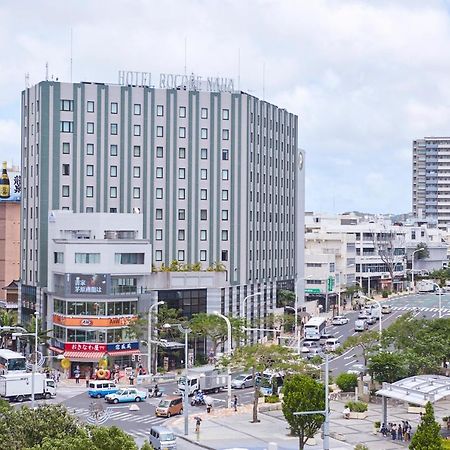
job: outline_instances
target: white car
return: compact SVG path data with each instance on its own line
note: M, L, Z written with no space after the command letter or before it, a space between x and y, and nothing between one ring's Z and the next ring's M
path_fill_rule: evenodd
M392 312L392 307L389 305L382 305L381 313L384 314L388 314Z
M348 323L349 321L349 319L347 317L343 316L335 316L334 318L333 316L332 323L334 325L343 325Z
M364 374L366 370L366 367L362 364L353 364L347 371L347 373L352 374L361 375L359 374Z
M319 348L318 344L314 341L304 341L303 344L303 346L301 350L302 353L309 353L312 348Z

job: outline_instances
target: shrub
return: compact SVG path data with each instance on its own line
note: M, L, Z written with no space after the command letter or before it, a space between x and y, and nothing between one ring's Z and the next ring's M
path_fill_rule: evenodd
M374 423L374 427L377 429L379 429L381 426L381 422L379 421L375 421Z
M445 439L443 439L442 442L442 449L445 450L450 450L450 441Z
M356 374L341 373L336 379L336 383L341 390L345 392L347 392L354 391L355 387L356 387L358 382L358 378Z
M359 443L361 444L357 444L354 448L354 450L369 450L368 446L364 444Z
M265 403L278 403L280 400L278 395L270 395L265 397L264 400Z
M385 290L383 291L382 292L382 298L388 298L390 293L389 291Z
M145 441L145 442L141 448L141 450L153 450L153 446L150 445L149 442Z
M349 408L351 412L366 412L368 408L368 404L360 401L348 401L345 406Z

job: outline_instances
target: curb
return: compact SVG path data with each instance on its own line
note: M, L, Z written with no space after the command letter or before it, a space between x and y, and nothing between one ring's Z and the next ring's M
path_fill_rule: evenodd
M197 446L208 450L217 450L213 448L195 441L183 435L177 434L176 435L177 437Z

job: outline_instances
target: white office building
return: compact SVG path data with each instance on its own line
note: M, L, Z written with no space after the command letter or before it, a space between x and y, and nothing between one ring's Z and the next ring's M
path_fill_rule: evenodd
M203 270L218 264L224 267L225 280L220 282L220 307L225 314L238 314L243 297L259 291L262 295L246 303L252 315L263 316L275 308L276 289L293 287L295 277L303 278L303 188L304 178L303 153L297 149L298 133L297 116L246 93L199 90L183 86L178 89L160 89L144 86L97 83L65 83L44 81L22 92L22 173L23 187L21 257L21 288L22 314L27 316L37 309L43 311L49 286L49 212L53 210L67 210L86 214L109 213L112 225L116 214L137 212L143 219L142 239L149 241L152 247L152 265L157 269L176 260L183 264L201 263Z

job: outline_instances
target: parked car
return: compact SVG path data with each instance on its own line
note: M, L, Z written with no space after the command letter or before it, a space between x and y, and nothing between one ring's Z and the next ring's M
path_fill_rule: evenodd
M242 374L237 376L232 380L231 384L232 388L238 389L242 389L253 386L253 378L252 374ZM257 385L260 378L258 375L255 375L256 383Z
M106 395L105 398L108 403L114 403L114 404L126 402L139 402L146 399L148 394L144 391L141 391L135 388L123 388L125 389L120 389L116 392L111 394Z
M155 415L158 417L166 417L168 418L174 415L181 414L183 413L183 398L180 396L174 396L172 397L167 397L161 400L155 410Z
M392 312L392 307L389 305L382 305L381 313L384 314L388 314Z
M334 318L333 316L332 323L334 325L343 325L348 323L349 321L349 319L347 317L343 316L335 316Z

